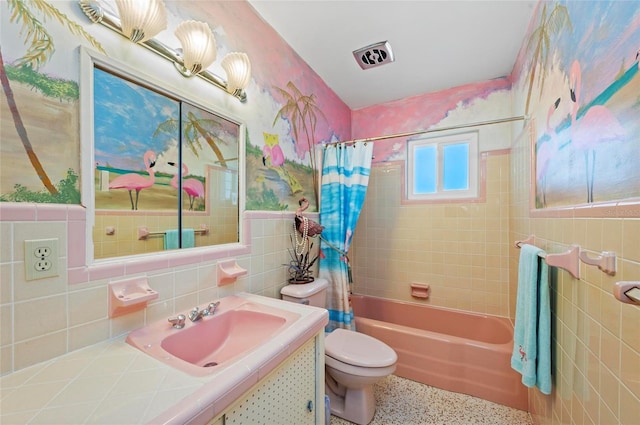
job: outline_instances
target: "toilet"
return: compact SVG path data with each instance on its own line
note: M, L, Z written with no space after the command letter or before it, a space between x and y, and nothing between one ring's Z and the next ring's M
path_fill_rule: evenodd
M373 386L379 380L391 374L395 371L397 356L394 350L384 343L368 335L344 329L337 329L325 336L325 388L330 400L331 414L361 425L368 424L373 418L375 411L375 402ZM313 282L305 284L294 284L286 286L281 290L282 300L301 303L326 309L326 290L329 282L323 278L316 278Z

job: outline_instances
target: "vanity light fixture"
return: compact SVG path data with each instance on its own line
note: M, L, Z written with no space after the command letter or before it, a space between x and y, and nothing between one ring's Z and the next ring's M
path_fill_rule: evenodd
M186 77L197 76L237 98L244 103L247 98L245 90L251 79L251 67L249 59L245 53L234 52L228 53L220 64L227 74L228 81L206 69L215 61L217 52L215 39L208 24L195 21L184 21L176 28L175 33L181 44L181 48L172 49L153 37L167 27L166 11L162 0L116 0L119 18L105 11L96 0L79 0L81 11L94 23L98 23L141 45L172 62L181 74ZM145 9L140 8L143 4Z
M243 89L247 87L249 83L251 75L251 65L248 57L245 53L237 52L231 52L225 56L221 62L221 66L225 70L228 79L228 83L227 87L230 92L236 94L242 93Z
M123 34L133 42L143 42L155 36L167 27L167 19L165 6L162 0L116 0L116 4L121 21L122 30Z
M179 68L180 72L187 76L198 73L210 66L216 60L217 51L215 39L207 23L190 20L184 21L175 29L175 34L182 46L183 66Z

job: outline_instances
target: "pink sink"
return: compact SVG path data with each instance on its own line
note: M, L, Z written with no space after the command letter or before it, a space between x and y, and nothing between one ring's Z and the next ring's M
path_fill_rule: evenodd
M166 320L157 322L131 332L126 339L126 342L159 360L195 376L202 376L210 374L229 364L233 361L267 343L279 332L288 327L301 316L296 313L249 301L236 295L222 298L218 308L213 316L206 316L194 323L187 319L184 329L176 329Z

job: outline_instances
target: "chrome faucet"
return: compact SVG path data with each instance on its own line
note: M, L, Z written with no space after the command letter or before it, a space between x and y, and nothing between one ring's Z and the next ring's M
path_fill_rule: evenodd
M192 309L189 314L189 319L193 322L200 321L203 317L213 315L215 311L220 304L220 301L214 303L210 303L205 309L200 310L197 306Z
M168 320L172 325L174 328L178 329L182 329L185 325L186 318L184 314L179 314L177 317L173 318L169 318Z

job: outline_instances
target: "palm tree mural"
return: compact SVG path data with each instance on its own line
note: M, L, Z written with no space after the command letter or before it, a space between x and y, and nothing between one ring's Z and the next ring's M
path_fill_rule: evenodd
M547 17L547 5L545 2L543 9L539 27L532 32L527 45L527 52L533 51L532 56L532 65L527 98L526 102L525 113L528 113L533 86L536 76L536 71L539 65L543 68L538 77L540 82L539 86L541 91L544 86L545 74L544 70L547 66L548 57L550 52L551 40L552 36L558 35L565 27L572 31L572 26L567 7L557 3Z
M64 26L74 35L80 35L90 42L92 46L103 53L105 53L100 44L78 24L72 21L64 14L48 3L42 0L7 0L6 3L10 10L10 22L15 22L21 24L21 32L24 36L25 45L27 50L23 57L16 62L17 67L25 66L37 69L48 61L54 52L54 43L50 35L35 14L36 11L47 19L54 19ZM31 163L35 171L45 187L53 196L59 192L52 183L34 150L28 136L27 131L17 106L12 88L5 67L1 49L0 50L0 81L9 106L16 130Z
M293 82L289 81L287 84L288 91L278 87L274 87L285 99L286 103L277 113L273 123L275 125L279 117L288 118L292 127L294 141L296 145L296 151L300 159L302 159L308 148L310 164L312 171L312 177L315 200L317 206L319 203L317 165L314 136L318 119L318 115L326 120L323 113L315 104L316 98L315 94L305 95L297 88ZM306 149L300 145L300 131L305 135L307 143Z
M216 156L221 167L228 168L227 161L217 144L220 142L225 143L220 139L216 140L214 136L216 128L222 128L221 123L214 119L200 118L196 116L193 112L188 112L185 121L183 121L183 136L185 142L196 158L200 158L199 151L203 148L199 138L203 137ZM154 137L161 133L176 134L179 130L179 120L171 118L159 124L153 135Z

